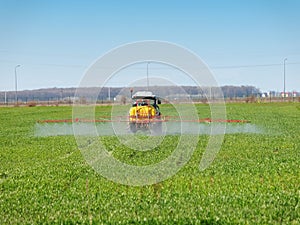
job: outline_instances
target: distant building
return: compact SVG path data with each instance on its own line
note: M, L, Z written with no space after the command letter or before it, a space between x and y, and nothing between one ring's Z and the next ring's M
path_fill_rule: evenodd
M63 98L63 101L65 102L72 103L79 102L79 98L77 97L67 97Z
M280 96L283 97L299 97L300 95L300 93L295 91L291 92L284 92L286 93L282 92L281 91Z

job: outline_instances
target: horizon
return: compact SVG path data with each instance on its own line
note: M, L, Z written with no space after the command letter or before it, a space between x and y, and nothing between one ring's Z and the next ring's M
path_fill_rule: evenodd
M43 88L31 89L18 90L18 94L20 92L28 92L41 91L52 90L56 90L60 91L61 90L65 90L78 89L133 89L133 93L134 92L134 88L138 88L138 89L142 88L146 88L148 87L146 85L142 85L140 86L105 86L101 87L97 86L83 87L47 87ZM201 86L200 89L213 88L218 88L216 87L225 88L243 88L247 87L251 88L256 89L258 90L257 94L269 93L273 92L279 94L279 93L283 93L280 89L279 91L273 90L271 90L267 92L261 90L257 87L250 85L223 85L219 86ZM199 86L195 85L183 85L179 86L165 85L150 85L148 88L167 87L184 87L189 88L187 87L195 88L195 87L199 88ZM15 94L15 90L4 91L0 90L0 93L13 93L14 96ZM296 93L300 94L300 91L296 90L292 91L286 91L286 93Z

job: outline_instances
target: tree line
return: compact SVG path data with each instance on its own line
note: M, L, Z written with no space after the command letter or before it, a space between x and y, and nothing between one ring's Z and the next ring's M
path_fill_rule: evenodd
M84 96L88 100L97 98L98 101L109 100L113 101L115 99L119 96L124 96L130 98L132 94L138 91L144 91L148 89L158 96L166 96L173 97L185 95L192 96L196 98L206 98L209 96L213 96L213 94L217 88L215 87L180 86L150 86L149 88L145 87L105 87L101 88L97 87L81 88L51 88L31 90L23 90L17 92L17 97L18 101L22 102L33 101L55 101L59 100L61 101L72 98L75 96L76 91L80 92L80 96ZM253 86L220 86L221 89L225 98L240 98L245 97L256 96L260 93L259 89ZM5 92L1 91L0 94L0 102L14 102L16 98L16 92L12 91Z

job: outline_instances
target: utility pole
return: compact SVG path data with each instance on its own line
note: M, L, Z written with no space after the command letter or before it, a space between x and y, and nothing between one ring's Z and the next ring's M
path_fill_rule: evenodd
M18 92L17 77L17 68L21 66L20 65L16 65L15 68L15 102L17 105L18 99Z
M151 62L147 62L147 91L149 91L149 63Z
M111 90L109 86L108 88L108 99L110 102L111 98Z
M132 98L133 88L131 88L130 90L131 96L131 100Z
M287 58L285 58L284 61L284 69L283 74L284 72L283 76L284 74L283 87L284 87L283 90L283 96L285 100L286 94L286 62Z

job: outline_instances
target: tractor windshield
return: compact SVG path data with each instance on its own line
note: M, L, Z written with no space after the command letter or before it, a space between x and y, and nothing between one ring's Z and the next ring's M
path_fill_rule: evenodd
M131 105L136 106L140 106L153 105L151 106L155 105L156 101L155 99L150 99L142 98L144 99L140 98L142 99L133 99L133 104Z

